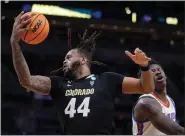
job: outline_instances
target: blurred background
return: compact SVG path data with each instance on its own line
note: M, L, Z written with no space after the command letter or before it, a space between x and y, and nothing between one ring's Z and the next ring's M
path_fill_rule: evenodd
M86 28L91 32L98 30L102 30L102 36L98 39L95 54L93 59L107 64L108 67L92 66L93 73L98 74L102 72L109 71L117 72L129 76L137 77L138 68L124 53L125 50L133 51L137 47L141 48L144 52L162 65L167 76L168 87L167 92L175 100L177 111L177 120L180 125L184 126L184 79L184 48L185 44L184 35L184 2L74 2L70 1L66 2L46 2L42 1L28 2L15 2L6 0L1 2L1 36L2 41L1 46L2 50L1 57L2 82L1 85L2 89L1 94L2 98L1 131L2 134L60 134L60 125L57 116L56 110L50 97L37 95L32 92L26 93L24 88L21 87L13 67L10 42L10 38L14 19L23 9L25 12L32 11L36 11L45 14L50 23L50 32L48 37L43 43L33 46L23 44L22 49L32 74L39 74L48 76L52 70L59 68L68 50L68 40L67 31L70 27L72 31L72 47L76 47L79 43L78 34L82 34ZM115 122L116 134L132 134L132 123L131 116L132 108L139 96L140 95L123 95L115 99L116 108L115 115Z

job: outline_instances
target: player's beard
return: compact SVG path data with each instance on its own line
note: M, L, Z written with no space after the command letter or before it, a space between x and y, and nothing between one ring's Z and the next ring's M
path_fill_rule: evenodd
M72 63L74 64L72 64L70 69L67 70L69 71L64 72L64 77L68 78L72 80L75 79L76 76L75 75L76 70L81 64L79 60L76 61Z

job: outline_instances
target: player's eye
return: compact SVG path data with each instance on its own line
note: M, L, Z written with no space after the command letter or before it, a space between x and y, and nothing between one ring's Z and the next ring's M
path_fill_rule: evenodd
M70 59L72 56L71 55L67 55L65 59Z
M161 72L163 70L161 68L157 68L159 69L157 70Z
M72 58L71 54L70 56L69 54L68 59Z

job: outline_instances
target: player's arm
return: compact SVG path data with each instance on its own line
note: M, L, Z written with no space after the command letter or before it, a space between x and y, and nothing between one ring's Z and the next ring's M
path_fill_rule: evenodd
M20 37L21 33L26 30L23 27L30 22L29 16L24 16L24 18L20 18L23 14L24 13L20 13L16 19L14 24L12 33L11 40L10 39L12 50L13 64L18 77L19 81L22 86L28 90L30 90L44 95L49 94L49 93L51 89L51 81L49 77L41 76L31 76L28 66L21 50L20 43L19 45Z
M21 50L21 48L19 42L13 41L11 41L12 50L13 64L19 80L20 84L25 88L29 90L33 91L37 93L44 94L44 95L49 94L51 87L51 82L49 77L41 76L31 76L28 66Z
M185 134L185 132L184 128L180 126L174 121L170 119L162 113L162 109L160 105L156 101L155 99L149 98L143 98L139 100L134 109L134 116L137 121L140 121L147 120L151 121L155 128L156 128L160 131L166 134L171 135L176 135Z
M136 48L134 52L134 55L129 52L130 51L125 51L126 55L132 59L132 61L133 61L140 66L142 73L141 72L142 82L141 79L138 79L130 77L125 77L123 81L122 86L123 93L133 94L142 93L149 93L153 91L154 86L153 82L153 78L152 73L148 65L149 65L149 60L150 62L151 58L148 58L143 51L138 48Z
M151 70L150 69L146 71L142 71L142 79L140 79L129 77L125 77L123 80L122 85L122 89L123 93L130 94L144 94L149 93L153 91L153 78Z

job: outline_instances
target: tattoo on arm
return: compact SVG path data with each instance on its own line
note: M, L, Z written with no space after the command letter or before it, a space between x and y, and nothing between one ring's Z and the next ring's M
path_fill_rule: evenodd
M11 42L12 46L12 50L13 64L18 77L19 81L21 84L28 83L30 79L30 75L31 77L30 72L28 66L21 50L20 44L17 42Z
M26 85L25 84L25 88L28 88L26 89L31 90L37 93L45 95L48 95L51 89L51 79L50 81L49 77L41 76L31 76L30 80L30 84Z
M140 111L140 116L146 115L147 119L151 121L154 126L155 127L160 131L166 134L170 135L185 134L184 129L184 128L179 125L174 121L170 119L162 113L160 105L154 100L150 100L150 102L146 99L150 99L151 98L147 98L143 101L138 102L136 109L140 109L137 111Z
M44 95L49 94L51 87L51 82L49 77L41 76L31 76L29 69L20 47L19 43L15 42L11 42L12 46L12 49L13 63L16 73L17 73L20 84L28 90L30 90Z

